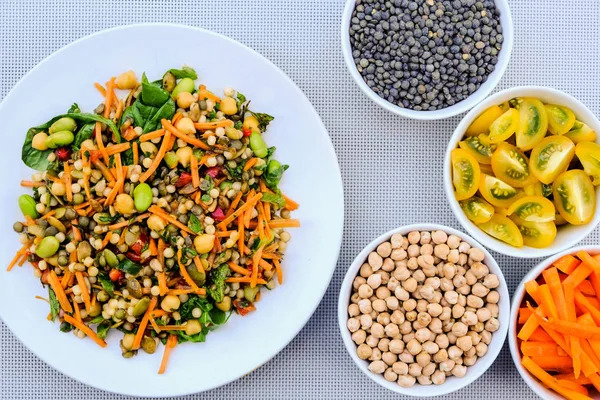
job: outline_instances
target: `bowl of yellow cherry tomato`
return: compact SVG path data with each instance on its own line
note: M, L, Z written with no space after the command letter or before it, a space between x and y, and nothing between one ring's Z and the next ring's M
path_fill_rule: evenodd
M508 89L491 96L474 108L464 117L451 138L445 158L444 171L444 187L454 214L471 236L492 250L515 257L543 257L560 252L576 244L592 231L600 221L597 204L600 199L600 136L600 122L584 104L566 93L550 88L529 86Z

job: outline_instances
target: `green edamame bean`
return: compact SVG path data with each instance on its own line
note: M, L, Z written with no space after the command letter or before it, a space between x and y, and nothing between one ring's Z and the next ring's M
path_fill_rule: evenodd
M38 218L39 215L36 209L36 202L31 195L24 194L19 197L18 202L20 208L24 216L28 216L34 219Z
M192 93L195 88L195 86L194 81L190 78L183 78L175 87L172 92L172 96L173 98L177 98L178 94L182 92L187 92Z
M152 204L153 194L150 186L145 183L137 185L133 192L134 202L135 207L138 212L142 212L147 210Z
M76 123L74 119L67 117L63 117L56 121L51 125L49 129L49 133L52 134L62 131L68 131L73 132L76 128Z
M54 149L58 147L70 145L74 140L74 136L72 132L64 130L66 131L60 131L50 135L46 140L45 143L47 147Z
M253 132L250 136L249 142L252 150L257 157L262 158L268 156L268 152L267 145L259 133Z
M223 181L219 186L220 191L223 192L228 190L231 189L232 186L232 182L228 181Z
M52 256L59 250L60 243L56 237L52 236L44 237L37 247L36 250L36 255L42 258L47 258Z

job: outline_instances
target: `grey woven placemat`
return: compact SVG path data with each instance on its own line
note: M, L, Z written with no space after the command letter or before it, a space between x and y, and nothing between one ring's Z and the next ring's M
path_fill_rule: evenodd
M0 97L5 96L21 77L49 54L78 38L103 29L125 24L148 22L174 22L207 28L234 38L263 54L287 73L309 97L328 129L338 156L345 186L346 216L343 242L336 272L325 298L313 317L293 342L270 362L250 375L224 387L205 393L202 397L224 399L302 399L401 398L373 383L356 368L343 347L338 331L336 309L338 290L347 268L362 247L380 233L401 225L418 222L437 222L461 229L449 209L442 187L442 160L447 140L461 118L430 122L406 120L384 111L365 98L351 79L342 60L338 32L344 0L280 1L235 0L205 1L194 0L154 1L96 0L87 2L56 0L0 0ZM600 0L512 0L511 4L516 33L512 60L498 89L531 84L550 86L566 91L584 102L596 115L600 114ZM0 321L0 399L116 399L121 397L85 386L57 372L36 357ZM532 399L536 398L519 377L506 346L492 367L482 378L447 399ZM522 260L497 255L512 294L522 275L539 260ZM600 230L596 230L584 243L598 243Z

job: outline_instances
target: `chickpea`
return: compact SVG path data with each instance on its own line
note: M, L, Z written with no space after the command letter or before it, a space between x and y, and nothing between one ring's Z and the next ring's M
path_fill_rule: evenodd
M418 284L416 279L412 277L410 278L409 278L402 283L402 287L407 291L411 293L415 292L416 289Z
M163 299L161 303L161 307L164 311L171 312L176 311L180 306L180 300L178 296L172 295L168 295L163 298ZM350 320L353 318L349 319L348 324L350 325ZM355 319L354 319L357 323L359 321ZM353 324L352 327L354 326ZM349 327L350 330L350 326Z
M381 374L386 370L386 366L384 362L380 360L376 360L378 361L374 361L369 364L368 369L372 372L376 374Z
M412 277L420 284L421 284L425 281L426 277L423 271L424 270L419 269L414 272L413 273Z
M414 258L410 258L407 262L407 267L408 269L413 271L417 269L418 267L418 262L416 257L412 257Z
M428 352L424 351L421 351L416 357L417 364L422 367L424 367L428 365L431 361L431 356Z
M377 346L379 341L380 340L372 335L368 335L370 336L367 336L365 343L371 347L372 348L378 347Z
M435 231L431 233L431 240L434 242L432 243L439 244L446 243L448 237L446 233L442 231Z
M381 287L378 287L375 293L377 297L378 298L384 300L392 295L391 294L390 290L387 287L383 286L379 286Z
M442 314L440 314L439 318L442 322L443 321L450 319L451 315L451 308L448 306L443 306L442 310Z
M366 332L363 330L362 329L355 331L351 336L352 340L358 345L359 345L365 342L366 338Z
M489 303L489 301L485 308L487 308L490 312L492 317L493 317L497 318L499 314L499 308L498 304L494 303Z
M406 348L410 354L414 356L414 355L418 354L422 351L422 347L418 340L416 339L412 339L406 343Z
M417 262L420 267L424 269L429 269L433 267L434 261L434 257L430 255L421 255L417 257Z
M432 245L428 243L429 244L424 244L421 246L420 253L422 256L427 255L431 256L433 253L433 247ZM433 257L431 257L431 264L434 262Z
M395 269L395 265L394 261L390 258L385 258L381 269L384 271L389 272L393 271Z
M464 357L463 358L463 362L466 367L471 366L475 364L478 358L477 356L468 356Z
M442 312L443 310L441 305L433 303L432 305L431 303L427 305L427 311L431 317L438 317Z
M404 351L405 345L403 341L399 339L394 339L389 342L389 351L395 354L399 354L403 352Z
M390 321L398 325L402 324L405 320L405 317L403 313L399 310L394 310L390 317Z
M419 342L423 343L427 341L428 341L431 336L431 331L427 328L421 328L416 331L415 336L415 337Z
M440 289L445 292L449 291L454 290L455 285L454 287L453 281L445 277L440 279Z
M388 380L386 381L394 382L397 380L398 376L391 368L387 368L384 374L384 379Z
M467 370L466 366L458 365L456 365L452 370L452 375L457 376L455 377L461 378L465 376Z
M208 253L213 249L215 236L208 234L202 234L195 237L194 242L194 246L196 251L200 254L204 254Z
M465 309L463 306L459 304L455 304L452 308L452 317L456 319L458 319L462 317L464 315Z
M461 266L463 266L467 264L468 262L468 257L466 254L460 253L459 255L459 259L457 264Z
M237 113L238 111L237 105L235 99L231 97L223 97L220 103L220 110L226 115L233 115Z
M408 248L407 251L408 257L413 258L415 258L419 256L420 254L420 248L419 246L415 244L411 244Z
M474 346L478 344L481 340L481 338L480 334L477 333L472 331L470 331L466 334L471 338L472 345Z
M450 250L447 244L439 244L434 247L434 255L439 258L443 260L446 260Z
M66 193L66 185L60 182L53 182L51 187L50 190L51 191L53 195L60 197L60 196L64 196Z
M488 345L491 343L492 333L488 331L484 331L479 334L481 339L481 342Z
M424 374L423 375L423 370L421 375L416 378L420 385L431 385L432 383L430 377Z
M391 239L390 237L390 242L393 249L401 248L404 238L402 235L397 233L397 234L392 235Z
M499 280L498 276L494 274L490 274L486 276L485 277L483 281L483 285L487 288L493 289L498 287L500 283Z
M360 324L362 328L363 329L367 330L372 327L373 322L372 317L368 314L364 314L359 317Z
M419 232L417 231L411 231L407 236L408 240L410 244L416 244L420 242L421 236Z
M360 323L359 319L355 318L349 318L347 322L347 327L349 331L353 333L360 329ZM161 302L161 306L162 308L162 304ZM179 300L178 296L177 299ZM163 302L164 304L164 299Z
M122 214L132 214L135 210L134 201L130 194L122 193L116 196L115 203L115 207L118 212Z
M443 329L442 328L443 324L441 320L438 318L433 318L429 325L428 326L432 333L436 334L440 334L443 333Z
M439 351L439 347L434 341L430 340L428 340L422 344L423 351L424 351L431 355L435 354Z
M455 290L460 294L460 295L465 296L470 294L471 290L471 286L467 285L465 285Z
M444 298L448 303L453 305L457 303L458 301L458 294L456 291L452 290L444 293Z
M361 299L359 295L356 292L352 294L350 298L351 302L355 304L359 304L358 303Z
M439 363L439 367L440 371L445 372L449 372L453 369L455 365L455 361L450 359L449 359Z
M451 331L447 333L447 336L450 344L454 345L455 344L458 337L453 333Z
M455 288L460 288L467 285L467 282L465 276L458 274L460 275L455 275L455 276L452 280L452 284L453 284Z
M430 323L432 319L431 315L425 312L420 312L417 317L417 321L424 327L426 327Z
M48 138L48 134L45 132L39 132L33 137L32 142L32 147L37 150L42 151L48 150L48 146L46 144L46 139Z
M409 375L416 377L420 376L422 373L422 367L417 363L413 363L409 365L409 372L408 370Z
M390 255L391 260L396 261L406 260L408 254L406 250L402 249L393 249Z
M382 354L382 360L389 366L391 366L397 361L398 357L397 355L391 352L385 352L383 353Z
M364 277L356 276L353 282L353 287L356 291L361 285L368 283L367 282Z
M180 92L177 96L177 103L178 107L185 109L188 109L195 100L193 95L189 92Z
M456 249L451 249L447 257L447 261L454 264L458 263L460 259L460 254L458 250Z
M368 257L368 263L374 271L376 271L380 269L383 264L383 260L381 256L375 252L371 252Z
M477 309L483 307L484 303L483 299L480 297L473 295L469 295L467 298L467 305L468 305Z
M364 263L361 267L359 272L360 276L366 279L367 278L373 274L373 272L374 272L372 268L368 263Z
M471 330L478 333L483 331L485 328L484 323L481 322L477 322L476 324L471 327Z
M378 323L379 323L384 326L386 326L391 323L390 318L390 314L386 312L383 312L376 316L376 318Z
M466 311L460 321L469 326L475 325L478 321L478 318L476 314L472 311Z
M119 75L115 80L115 84L118 89L125 90L129 90L135 88L138 84L136 76L134 70L129 70Z
M386 306L391 310L396 310L400 307L399 300L395 297L394 297L391 296L385 299Z
M400 282L393 276L388 280L387 287L391 292L395 292L396 288L399 287L400 287Z
M415 382L416 382L416 378L410 375L400 375L397 381L398 385L402 387L407 388L414 386Z
M478 279L477 278L471 270L468 270L465 274L466 281L467 285L471 286L475 284L476 283Z
M470 350L464 351L464 355L463 358L468 357L476 357L476 348L477 347L473 346L469 349Z
M485 330L494 333L492 332L496 332L499 328L500 324L497 318L490 318L485 324Z
M414 362L414 356L406 349L400 354L399 355L399 360L405 363L409 364Z
M385 352L389 351L389 347L390 339L386 338L381 338L383 339L380 339L377 345L377 347L380 351Z
M377 299L372 302L373 311L374 310L377 312L384 312L387 308L386 303L384 300L380 299Z
M434 354L433 358L434 362L439 363L443 362L447 360L448 360L448 353L446 349L441 349L436 353Z
M389 323L391 324L386 325L384 329L385 329L385 332L388 337L395 338L400 337L400 331L398 325Z
M405 311L413 311L416 307L417 303L416 300L412 299L409 299L403 302L403 307Z
M458 346L454 345L448 348L448 355L450 359L454 360L460 358L463 354L463 350L461 350Z
M379 323L376 322L372 324L371 329L371 334L375 337L379 339L383 338L385 334L384 327Z
M378 348L374 348L373 347L371 357L370 355L369 360L374 361L381 360L381 352Z
M361 313L368 314L372 312L373 311L371 301L368 299L362 299L358 301L358 306Z
M446 374L443 371L437 370L432 374L431 378L432 382L437 385L440 385L444 383L446 378Z
M432 286L428 285L425 285L421 287L419 291L420 294L424 299L429 300L433 297L435 290L436 289Z
M464 352L467 351L473 347L473 343L471 337L467 335L464 336L457 339L456 346Z
M393 372L394 372L399 375L404 375L408 374L408 364L407 364L404 362L400 361L393 363L392 368Z
M407 320L400 324L400 333L404 335L410 333L412 330L412 326L410 321Z
M376 251L382 258L386 258L390 256L392 250L392 246L390 242L383 242L377 247Z
M486 298L486 302L494 304L498 303L499 299L499 294L497 291L493 290L489 292Z
M460 322L456 322L452 327L452 333L458 337L461 337L467 334L468 328L464 323Z
M348 313L350 317L354 317L359 315L361 313L357 304L350 304L348 308Z
M484 252L480 249L476 248L471 248L468 252L469 257L472 261L476 262L480 262L484 260L485 256Z

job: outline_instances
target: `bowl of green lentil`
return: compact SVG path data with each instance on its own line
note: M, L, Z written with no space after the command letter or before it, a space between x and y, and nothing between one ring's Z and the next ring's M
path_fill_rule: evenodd
M342 51L346 65L352 78L367 97L386 110L408 118L428 120L444 119L467 111L487 97L499 82L507 67L513 46L513 24L507 0L457 0L449 1L427 0L348 0L343 13L341 27Z

